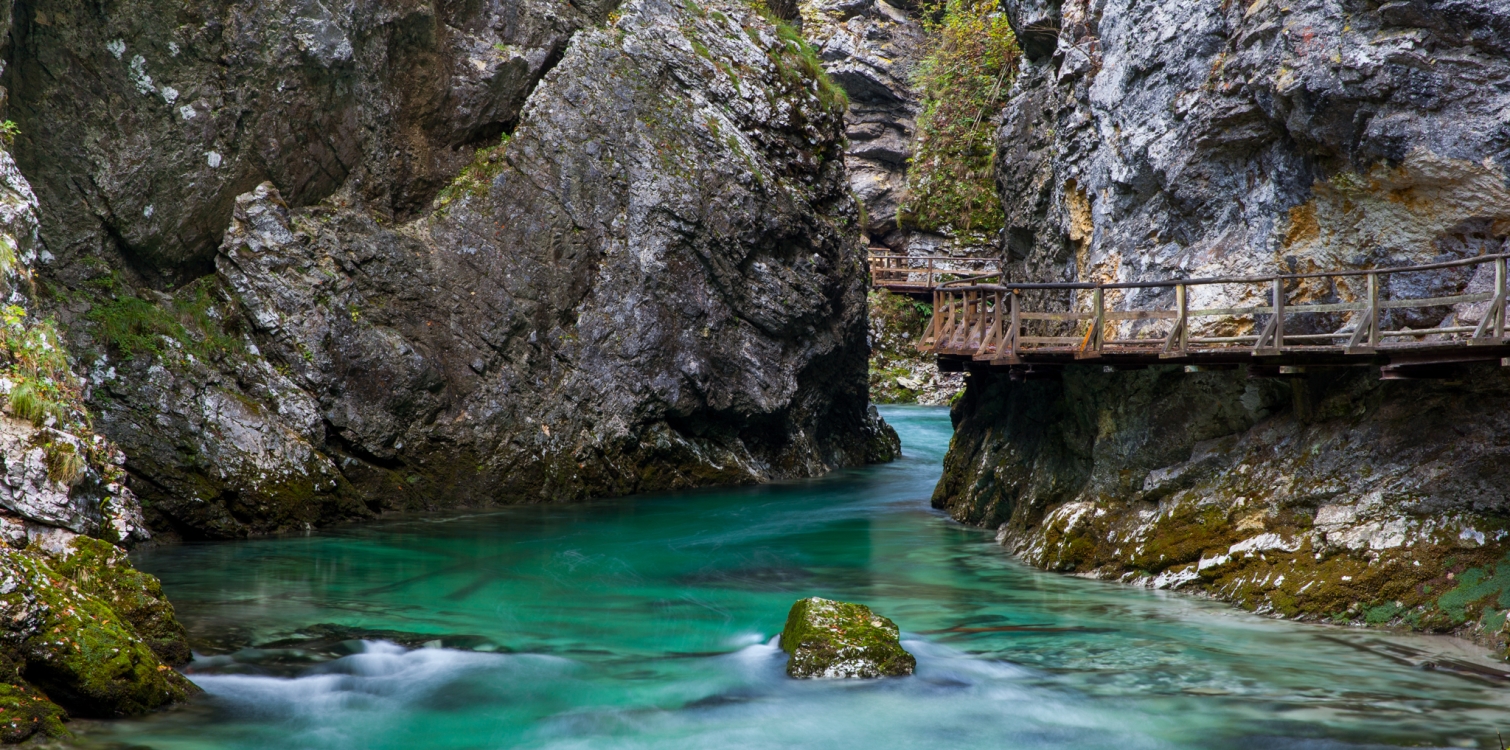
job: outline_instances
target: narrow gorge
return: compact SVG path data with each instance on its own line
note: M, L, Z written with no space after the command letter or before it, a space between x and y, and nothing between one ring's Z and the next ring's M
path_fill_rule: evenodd
M1510 367L1501 269L1451 264L1510 254L1510 8L1501 0L1256 0L1250 3L1098 0L0 0L0 742L59 748L764 747L1260 748L1493 747L1510 702ZM1119 364L1092 351L1110 333L1243 342L1363 334L1368 324L1429 345L1474 329L1477 355L1350 366ZM998 335L1011 297L1062 315L1048 338L1082 342L1053 365L984 356L983 322L964 353L940 351L940 332L988 309L947 302L949 288L992 289ZM1135 284L1271 275L1275 291L1202 297L1198 306L1249 310L1250 322L1187 318L1186 288ZM1329 314L1285 329L1284 306L1325 306ZM1376 275L1432 262L1431 272Z

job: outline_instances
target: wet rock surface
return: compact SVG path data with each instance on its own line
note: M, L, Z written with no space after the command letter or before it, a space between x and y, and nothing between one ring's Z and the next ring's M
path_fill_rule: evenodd
M1501 41L1510 13L1499 3L1255 3L1240 5L1033 3L1005 3L1027 57L999 132L998 173L1018 279L1124 281L1397 266L1506 251L1510 225L1504 122L1510 107L1510 69ZM1280 615L1463 632L1499 642L1510 597L1504 578L1509 377L1503 368L1479 364L1443 381L1379 383L1377 369L1322 371L1288 382L1246 380L1240 372L1188 374L1167 368L1105 375L1098 367L1069 368L1062 383L1010 383L1003 377L973 376L955 413L958 433L933 502L966 522L1000 528L1000 541L1039 566L1156 586L1197 590ZM1305 282L1286 290L1289 304L1357 300L1362 286ZM1391 322L1423 329L1475 322L1482 312L1458 305ZM1485 283L1468 272L1402 280L1450 296ZM1191 303L1209 307L1258 303L1260 293L1232 287ZM1346 329L1355 322L1338 317L1297 323L1305 334ZM1112 292L1110 308L1157 302ZM1135 335L1144 323L1125 323L1117 336Z
M892 677L912 674L916 666L916 659L900 646L898 627L891 620L876 614L863 605L812 597L794 602L780 639L781 646L789 655L786 673L793 678L820 678L831 679Z
M999 541L1036 566L1154 587L1203 592L1276 615L1340 622L1391 623L1500 641L1510 600L1505 447L1510 386L1497 366L1467 368L1461 381L1379 382L1375 373L1336 373L1288 383L1247 380L1241 372L1186 373L1175 367L1129 374L1071 370L1062 383L1013 383L1003 378L972 382L956 409L959 431L933 502L961 520L998 529ZM1482 425L1479 435L1463 435L1462 423Z
M13 68L13 109L24 133L72 100L68 128L25 140L24 161L39 173L54 303L89 371L98 425L125 449L135 488L148 499L149 523L175 536L221 538L299 529L390 509L565 500L651 490L806 476L895 455L895 436L868 408L865 386L865 275L842 162L843 106L793 35L745 5L701 8L642 1L615 9L541 5L391 8L375 14L304 6L260 24L237 7L193 7L194 24L158 29L148 2L121 28L79 12L40 9L15 49L18 57L53 56L108 72L101 85L143 124L140 134L69 80L45 78L34 60ZM130 140L132 157L76 144ZM233 72L210 75L204 66L230 55ZM92 174L88 188L69 181L68 173Z
M134 570L121 547L148 539L139 500L125 486L124 457L116 446L95 431L83 402L86 383L76 376L53 321L37 315L35 266L43 260L35 195L6 150L0 148L0 286L5 300L0 326L0 391L4 396L0 430L0 668L0 742L20 742L36 736L65 736L64 720L70 717L114 717L140 714L188 698L198 691L171 667L190 659L184 635L155 578Z

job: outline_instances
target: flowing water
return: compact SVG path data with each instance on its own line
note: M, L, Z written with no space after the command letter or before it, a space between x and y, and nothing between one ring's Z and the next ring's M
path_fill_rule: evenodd
M928 507L951 427L943 409L891 408L883 412L904 438L903 460L811 481L560 506L400 518L301 537L175 546L140 553L137 563L159 577L203 653L187 671L209 695L191 706L132 722L76 724L81 744L94 747L291 748L1319 748L1398 746L1498 747L1495 732L1510 731L1510 688L1486 676L1417 667L1426 658L1467 660L1457 642L1279 622L1231 610L1219 604L1035 571L1009 560L986 531L961 527ZM864 682L790 681L774 640L794 599L814 595L864 602L898 622L919 664L914 677Z

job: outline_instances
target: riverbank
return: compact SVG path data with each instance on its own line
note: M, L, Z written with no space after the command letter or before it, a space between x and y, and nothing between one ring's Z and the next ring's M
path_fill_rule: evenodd
M1473 743L1489 749L1510 701L1499 684L1468 671L1424 670L1426 661L1446 664L1460 646L1354 628L1317 627L1256 617L1213 602L1039 571L1003 556L991 532L959 525L927 505L952 433L943 409L883 407L904 440L902 460L810 480L562 506L509 508L481 513L415 515L289 537L166 547L137 554L142 569L160 574L196 646L214 645L188 671L210 696L191 708L141 720L77 728L87 748L119 743L206 748L474 747L481 741L520 747L817 747L865 743L879 746L1057 748L1363 747ZM864 602L896 620L919 664L916 676L858 686L788 680L774 638L793 599L814 594ZM333 640L331 627L411 634L398 646Z

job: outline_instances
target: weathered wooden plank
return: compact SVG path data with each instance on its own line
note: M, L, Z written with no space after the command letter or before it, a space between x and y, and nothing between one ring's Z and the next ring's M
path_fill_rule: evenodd
M1023 344L1080 344L1082 340L1080 337L1059 337L1037 336L1020 336L1017 340Z
M1094 319L1095 314L1090 312L1083 313L1061 312L1033 312L1023 311L1020 315L1021 319L1028 320L1045 320L1058 321L1089 320Z
M1120 320L1170 319L1178 319L1179 312L1172 310L1152 310L1148 311L1107 311L1104 318L1109 321Z

